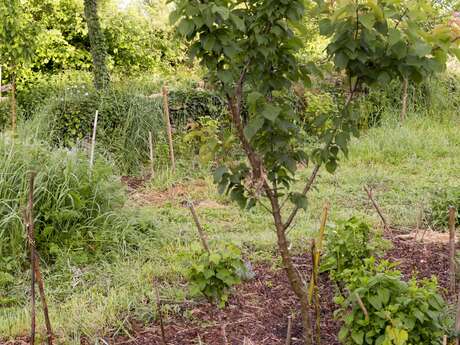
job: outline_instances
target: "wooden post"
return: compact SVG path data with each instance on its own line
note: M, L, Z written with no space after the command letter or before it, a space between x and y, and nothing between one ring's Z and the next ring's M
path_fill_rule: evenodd
M379 206L375 200L374 200L371 189L365 186L364 185L364 190L365 190L369 198L377 212L384 226L384 229L389 232L391 233L391 230L382 212L381 211Z
M190 210L195 223L204 249L209 253L210 253L210 250L207 241L206 235L199 221L198 217L196 213L192 202L190 200L188 203L188 206Z
M47 302L46 300L44 284L40 271L39 258L35 245L34 224L33 208L34 202L34 182L36 173L32 172L30 176L28 200L28 205L25 219L29 246L30 248L32 276L33 287L32 288L32 297L31 340L31 344L33 344L35 336L35 285L35 281L38 284L39 292L42 304L44 315L47 332L47 341L48 345L53 345L53 337Z
M90 169L92 170L94 162L94 156L96 140L96 135L98 119L98 110L96 110L94 121L93 128L90 153Z
M34 183L36 173L32 172L29 179L29 184L28 203L26 217L26 223L28 242L30 252L31 274L31 320L30 343L32 345L36 344L35 343L36 313L35 290L35 269L36 265L35 263L36 257L34 249L35 244L34 235L33 207Z
M455 260L456 244L455 223L456 225L456 209L450 205L449 210L449 223L448 221L449 227L449 257L450 261L449 262L450 284L450 289L452 293L455 293L456 283L456 264Z
M175 161L173 143L172 132L170 120L169 107L168 94L168 90L166 86L163 86L162 92L163 94L163 108L166 126L168 139L170 158L173 172L175 172Z
M288 318L287 331L285 345L291 345L292 333L292 315L289 315Z
M149 143L149 154L151 173L151 178L154 178L154 157L153 142L153 138L152 133L153 132L149 131L149 135L148 139Z

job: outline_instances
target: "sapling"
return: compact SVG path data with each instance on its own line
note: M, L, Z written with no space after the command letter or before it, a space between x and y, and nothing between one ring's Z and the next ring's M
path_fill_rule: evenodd
M331 37L327 51L338 70L343 71L348 89L342 109L338 113L322 115L307 121L302 121L297 111L285 97L294 84L303 84L307 88L311 87L310 75L318 70L312 63L299 60L298 53L304 44L298 33L304 32L305 0L175 0L176 9L171 15L171 20L177 23L177 31L189 41L191 55L199 59L208 72L208 79L225 97L232 126L247 160L227 164L216 169L214 178L221 192L225 192L243 208L249 208L259 203L270 212L276 233L279 252L292 290L299 299L305 343L312 344L310 325L308 289L293 261L287 235L300 209L307 209L307 194L313 185L322 166L332 173L336 170L340 151L347 155L350 136L358 134L358 117L352 106L354 97L364 84L371 85L388 82L393 77L419 81L431 73L443 69L451 40L449 30L426 32L422 16L426 7L411 6L406 12L404 2L394 1L388 3L372 1L366 2L348 0L328 3L319 1L314 16L320 17L320 32ZM297 192L292 186L299 178L299 166L313 169L302 189Z

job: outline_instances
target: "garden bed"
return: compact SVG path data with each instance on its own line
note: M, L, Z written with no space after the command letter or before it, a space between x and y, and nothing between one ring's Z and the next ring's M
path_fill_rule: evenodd
M295 311L299 310L296 299L289 288L289 284L283 270L272 268L266 265L257 265L254 279L240 286L232 297L228 306L221 315L215 308L205 303L192 306L184 306L192 317L173 317L164 319L167 344L198 344L219 345L224 344L222 327L224 328L229 344L258 345L267 345L284 344L287 331L287 318L294 312L295 316L292 331L292 345L300 344L301 331L300 316ZM393 239L394 248L387 253L386 258L392 261L400 261L399 268L407 279L415 274L419 279L437 276L442 295L447 299L448 271L447 245L442 243L423 244L418 242ZM336 338L340 325L332 316L336 307L333 302L334 287L326 275L320 277L322 343L330 345L340 344ZM160 327L157 323L146 327L133 323L133 337L118 337L114 339L114 344L162 344ZM308 271L311 266L308 257L296 257L295 261L300 271Z

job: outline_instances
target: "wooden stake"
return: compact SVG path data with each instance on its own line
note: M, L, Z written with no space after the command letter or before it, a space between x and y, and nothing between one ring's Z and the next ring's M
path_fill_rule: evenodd
M36 312L35 291L35 269L36 265L35 263L36 257L34 249L35 244L34 235L33 207L34 183L36 173L32 171L29 178L29 191L28 195L27 218L27 224L26 222L28 241L30 253L31 273L31 321L30 344L35 345Z
M447 345L447 335L444 335L443 338L443 345Z
M157 311L159 316L160 326L161 331L162 343L163 345L167 345L164 327L163 318L162 306L162 302L160 298L159 291L156 283L154 279L153 281L153 285L155 290L157 305Z
M94 156L96 140L96 135L98 119L98 110L96 110L93 126L92 138L91 142L90 161L90 169L92 170L94 162Z
M289 315L288 318L287 331L285 345L289 345L291 344L292 334L292 315Z
M39 288L39 292L42 304L47 332L47 341L48 345L53 345L53 337L48 307L46 299L44 284L40 271L39 258L35 245L34 224L33 210L34 200L34 182L36 173L32 172L30 176L29 187L28 204L26 216L26 223L30 249L31 260L32 278L33 285L32 290L32 314L33 316L31 320L31 344L33 344L35 339L35 282L37 282Z
M450 289L452 293L455 293L456 283L456 264L455 260L456 242L455 233L456 213L456 209L450 205L449 210L449 257L450 261L449 262L450 284Z
M149 139L148 137L149 143L149 154L150 162L151 174L151 178L153 179L155 174L154 171L154 157L153 142L153 138L152 133L153 132L149 131Z
M187 203L197 228L198 232L200 238L204 249L210 254L210 250L208 245L207 238L205 232L200 223L192 202L188 201Z
M457 299L457 304L456 319L455 328L456 338L455 343L456 345L460 345L460 340L459 336L460 332L460 294L459 292Z
M169 107L168 94L168 90L166 86L163 86L162 92L163 94L163 108L166 126L168 138L169 149L171 164L173 172L174 173L176 168L175 161L173 143L172 132L170 120Z
M382 212L381 211L379 206L374 199L372 193L371 189L367 188L369 187L364 186L364 190L365 190L369 198L377 212L384 226L385 230L391 233L391 230Z

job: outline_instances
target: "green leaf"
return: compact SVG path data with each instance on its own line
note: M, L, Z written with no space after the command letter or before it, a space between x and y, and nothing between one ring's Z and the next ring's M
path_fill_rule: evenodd
M304 195L301 193L299 193L295 192L290 195L290 199L293 204L297 207L301 209L307 210L308 204L308 198Z
M260 116L256 116L250 120L248 125L244 128L244 133L247 139L251 140L256 133L263 127L264 123L264 117Z
M228 173L228 168L225 166L219 166L215 171L213 175L214 181L214 183L220 183L224 174Z
M432 50L430 45L420 41L417 41L414 46L414 50L415 54L419 57L423 57L431 53L431 49Z
M371 30L373 27L375 23L375 17L374 15L370 13L365 13L367 14L361 15L359 17L359 21L363 26L369 30Z
M261 99L263 99L263 95L261 93L254 91L250 93L249 94L247 97L248 106L250 113L255 113L257 108L257 102Z
M325 36L330 35L333 31L333 27L332 27L330 19L322 19L321 21L320 19L319 26L320 34Z
M345 343L346 340L349 333L349 329L348 328L343 326L340 330L338 334L338 338L339 342L344 343Z
M398 29L392 28L388 30L388 44L390 47L399 42L402 38L401 32Z
M212 51L214 46L216 42L216 40L215 36L208 36L210 35L203 37L203 41L202 45L205 50L210 52Z
M347 55L343 52L339 52L335 55L334 62L337 68L342 69L346 67L348 63L349 59Z
M326 163L326 169L330 174L334 173L337 167L337 162L335 160L331 160Z
M267 119L273 122L278 117L281 112L281 109L278 107L271 104L266 104L263 109L262 111L262 115Z
M212 12L215 13L219 14L221 16L223 20L225 20L229 19L230 13L229 9L225 7L221 6L213 5L212 8Z
M183 35L186 36L192 33L195 27L193 21L183 18L185 19L182 19L177 28L178 32Z
M230 14L230 18L235 25L237 29L243 32L247 31L246 30L246 26L243 19L242 19L238 16L232 13Z
M351 334L351 336L354 342L358 345L362 345L364 341L364 332L362 331L357 331L353 330Z

